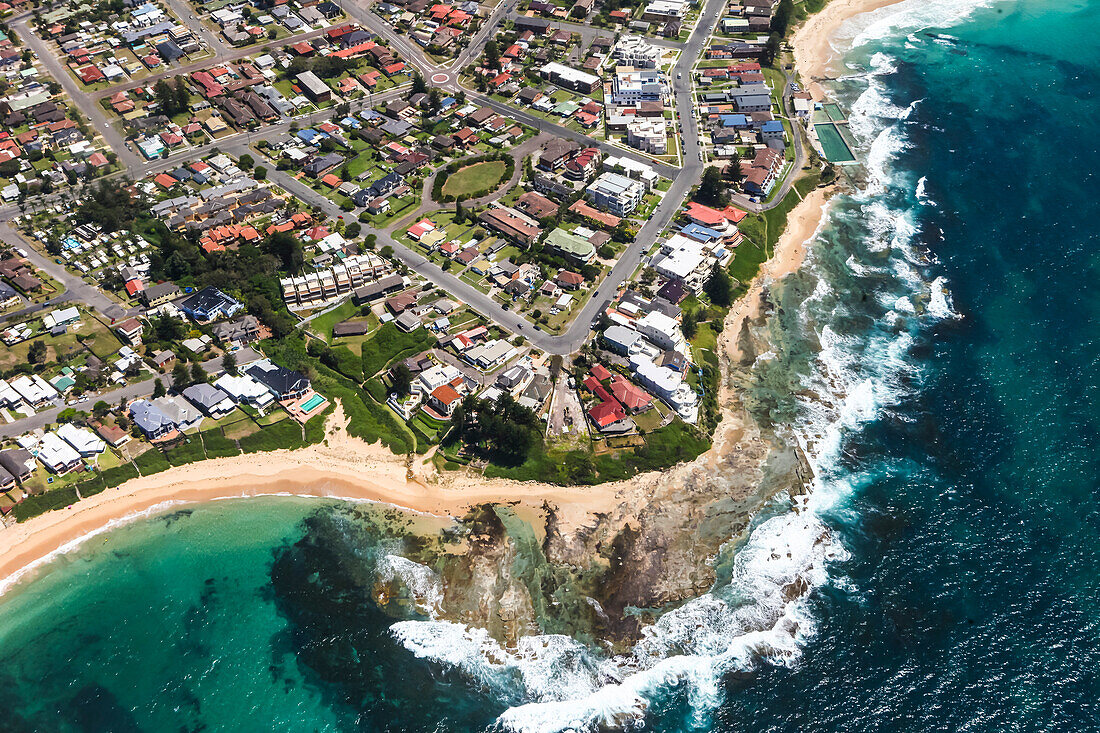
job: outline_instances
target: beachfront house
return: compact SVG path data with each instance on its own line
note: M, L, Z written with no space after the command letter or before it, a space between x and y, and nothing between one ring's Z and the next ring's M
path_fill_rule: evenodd
M215 419L222 417L235 409L235 403L226 392L216 386L205 383L198 383L185 388L182 393L189 402L197 407L205 414Z
M20 482L28 480L32 477L36 465L34 457L30 452L22 448L14 448L0 451L0 466Z
M74 448L53 432L43 434L37 449L37 459L51 471L58 475L64 475L81 465L81 456Z
M222 390L236 403L250 406L257 409L264 409L274 401L274 395L263 385L246 375L235 375L225 374L214 381L214 386Z
M275 364L267 359L261 359L248 366L244 371L247 375L267 388L277 400L282 401L299 398L311 389L310 380L300 373Z
M129 406L130 417L149 440L156 440L164 437L177 429L176 424L155 405L147 400L137 400Z

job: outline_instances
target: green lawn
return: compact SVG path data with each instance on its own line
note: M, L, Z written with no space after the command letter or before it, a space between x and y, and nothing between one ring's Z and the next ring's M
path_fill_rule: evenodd
M448 177L442 188L442 194L458 197L493 188L500 183L506 169L505 163L501 161L484 161L460 169Z
M350 298L347 301L330 311L313 319L310 323L311 330L331 342L333 326L337 323L348 319L354 316L360 311Z

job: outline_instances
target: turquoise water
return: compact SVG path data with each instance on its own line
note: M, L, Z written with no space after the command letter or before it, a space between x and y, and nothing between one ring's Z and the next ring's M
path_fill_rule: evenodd
M311 411L323 402L326 399L320 395L315 395L302 405L303 412L307 413Z
M721 581L711 593L663 616L634 652L614 659L563 637L529 637L519 650L501 650L477 631L429 618L427 608L377 606L372 587L395 574L425 599L434 592L430 572L394 558L405 551L365 516L337 503L288 498L218 503L123 528L58 562L48 573L0 599L0 677L8 714L1 730L230 730L423 731L592 729L603 723L662 731L914 731L1097 730L1100 726L1098 563L1100 552L1097 297L1100 145L1100 3L1002 2L979 8L945 0L923 0L885 10L852 30L851 75L837 86L867 171L856 191L833 202L827 224L803 271L772 290L774 355L758 364L749 400L759 416L792 427L818 472L816 491L797 515L778 505L761 514L736 559L718 558ZM783 588L798 580L813 587L807 599L789 603Z

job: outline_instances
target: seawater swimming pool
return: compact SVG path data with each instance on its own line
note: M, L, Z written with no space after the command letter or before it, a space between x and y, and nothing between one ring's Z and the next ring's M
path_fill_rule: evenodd
M825 158L831 163L841 163L852 162L857 159L834 123L819 123L814 126Z

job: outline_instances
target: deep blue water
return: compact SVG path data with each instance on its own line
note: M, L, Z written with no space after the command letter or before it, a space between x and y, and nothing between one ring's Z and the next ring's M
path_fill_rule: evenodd
M837 199L804 271L775 287L774 357L759 364L751 396L758 413L793 423L820 476L805 512L766 511L736 559L719 558L722 581L712 593L665 617L632 656L610 660L559 637L531 638L519 652L506 652L473 631L373 601L377 579L399 575L420 599L431 597L433 579L390 557L409 549L386 539L375 523L339 504L287 498L215 504L124 527L55 564L49 573L0 599L0 679L7 709L0 730L477 730L496 725L556 731L631 714L649 730L779 731L1098 730L1098 556L1098 283L1100 215L1095 172L1100 165L1100 3L1000 2L964 15L956 3L903 3L866 22L848 59L855 73L835 90L851 113L865 162L853 193ZM806 600L787 605L778 591L795 577L815 586Z

